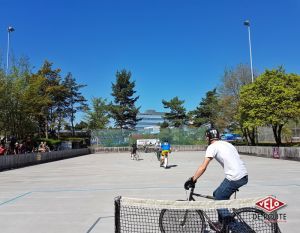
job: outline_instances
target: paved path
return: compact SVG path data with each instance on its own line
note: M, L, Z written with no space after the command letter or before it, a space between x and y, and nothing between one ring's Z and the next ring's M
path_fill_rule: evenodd
M95 154L14 170L0 172L0 233L107 233L114 232L114 221L113 216L114 212L113 199L118 195L130 197L173 200L185 198L185 192L183 188L184 181L193 174L199 163L203 160L204 152L175 152L171 154L170 169L165 170L160 167L153 153L142 154L142 160L138 161L129 160L129 155L124 153L100 154ZM288 203L288 207L282 209L279 213L286 213L288 222L280 224L283 232L299 232L300 226L300 212L299 208L300 198L300 175L299 162L259 158L259 157L242 156L250 173L248 186L241 188L237 198L262 196L273 194L279 199ZM209 167L203 178L198 181L196 190L202 193L211 194L223 178L222 168L214 161Z

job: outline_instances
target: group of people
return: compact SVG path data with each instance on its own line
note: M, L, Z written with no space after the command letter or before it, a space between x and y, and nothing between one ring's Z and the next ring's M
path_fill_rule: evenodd
M47 142L41 142L39 145L34 143L33 142L30 137L28 137L24 140L18 141L15 137L11 137L8 141L7 138L2 138L0 141L0 156L3 155L13 155L30 153L35 152L49 152L50 150L46 143Z
M17 143L19 142L16 143L12 146L6 146L6 145L1 143L0 148L0 155L6 155L19 154L23 154L28 153L28 152L26 147L27 146L22 143Z
M32 152L32 151L34 147L30 137L26 138L25 140L19 141L14 137L8 138L5 137L1 139L0 144L0 155L6 155L23 154Z
M157 154L157 158L160 163L160 165L161 167L168 168L168 157L171 152L171 146L168 140L164 140L163 143L157 143L153 146L155 146L155 153ZM138 146L137 148L137 143L134 142L131 146L131 159L132 159L136 158L137 152Z

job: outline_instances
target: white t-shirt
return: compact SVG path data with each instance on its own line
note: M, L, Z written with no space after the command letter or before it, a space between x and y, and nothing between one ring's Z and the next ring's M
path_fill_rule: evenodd
M227 142L223 141L215 141L215 142L208 146L205 157L214 158L220 163L224 170L225 176L228 180L235 181L240 179L247 175L247 170L243 161L241 160L239 155L235 147L231 144Z

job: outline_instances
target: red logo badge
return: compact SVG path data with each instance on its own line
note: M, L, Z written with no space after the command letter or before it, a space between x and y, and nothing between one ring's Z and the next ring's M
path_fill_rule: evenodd
M271 196L269 196L265 198L260 200L256 203L256 206L270 213L286 205L287 204Z

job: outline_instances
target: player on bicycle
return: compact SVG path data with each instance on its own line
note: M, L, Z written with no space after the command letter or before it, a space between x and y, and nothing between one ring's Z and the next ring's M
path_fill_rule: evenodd
M135 159L136 158L137 148L137 144L134 142L131 147L132 147L131 150L131 159Z
M162 152L161 146L161 142L160 144L159 139L155 144L155 151L157 158L158 161L160 161L161 157L161 150Z
M189 178L186 182L184 186L187 189L194 187L197 180L204 173L210 162L214 158L218 161L223 168L225 174L225 178L218 188L213 192L213 195L216 200L228 200L233 193L240 187L248 183L248 174L244 162L240 159L240 155L234 146L228 142L219 140L220 138L219 133L217 129L210 129L206 131L206 138L208 145L203 163L199 166L193 177Z
M164 141L161 145L161 155L160 166L164 166L164 168L167 168L168 164L168 156L170 152L171 154L171 146L169 142L167 141L169 140L164 140Z
M226 200L230 199L231 195L237 191L243 185L247 184L248 180L248 175L247 170L244 163L241 159L239 154L235 147L231 144L225 141L221 141L219 133L217 129L212 129L207 130L205 135L208 145L203 163L199 166L194 175L187 180L184 185L185 189L194 188L196 182L199 177L201 177L206 170L211 160L214 158L218 161L223 168L225 174L225 178L220 185L213 193L215 200ZM228 211L222 212L218 210L219 216L219 222L222 222L227 215L228 215Z

